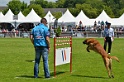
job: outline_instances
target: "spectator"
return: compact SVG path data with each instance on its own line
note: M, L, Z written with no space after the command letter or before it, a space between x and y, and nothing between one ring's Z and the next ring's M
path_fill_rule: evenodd
M54 28L57 28L58 23L58 19L55 19L54 24Z

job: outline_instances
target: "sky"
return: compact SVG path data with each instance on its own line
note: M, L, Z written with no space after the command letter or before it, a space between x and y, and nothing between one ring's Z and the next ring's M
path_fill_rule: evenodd
M8 6L6 4L10 1L12 0L0 0L0 6ZM19 1L23 1L28 4L30 3L30 0L21 0ZM51 1L55 2L57 0L48 0L46 1Z

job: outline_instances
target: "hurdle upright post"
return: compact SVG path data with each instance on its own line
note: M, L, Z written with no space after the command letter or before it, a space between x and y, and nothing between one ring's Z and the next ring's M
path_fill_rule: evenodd
M56 36L54 39L54 78L56 75L56 67L55 67L56 55L55 56L56 52Z
M70 37L70 45L71 49L70 56L70 73L72 73L72 37Z

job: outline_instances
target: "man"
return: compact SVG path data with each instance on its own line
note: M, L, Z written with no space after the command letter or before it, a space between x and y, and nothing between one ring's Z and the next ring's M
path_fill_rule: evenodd
M108 54L112 53L111 52L112 41L114 40L114 30L115 29L111 28L111 23L107 23L107 26L104 30L104 48L106 51L107 44L108 42Z
M50 41L49 37L50 35L49 30L47 26L47 20L44 18L42 18L41 21L41 23L33 28L30 35L30 39L34 46L35 50L35 57L34 72L34 78L38 78L39 68L39 66L41 55L43 60L44 72L45 78L50 78L50 75L48 61L48 55L50 48Z

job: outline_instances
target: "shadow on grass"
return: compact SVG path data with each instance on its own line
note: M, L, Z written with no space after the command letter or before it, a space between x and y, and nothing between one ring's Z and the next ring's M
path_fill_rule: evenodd
M64 72L57 71L56 74L56 75L60 75L66 73ZM49 75L54 76L54 72L53 72Z
M14 77L16 78L34 78L34 76L26 75L21 75L19 76ZM60 71L56 72L56 75L64 74L66 72L58 72ZM50 73L51 77L53 76L54 78L54 72ZM43 78L45 76L41 77L40 76L37 78Z
M24 75L20 75L22 76L16 76L16 78L34 78L34 76ZM42 77L37 77L40 78Z
M92 78L99 78L106 79L110 79L107 77L103 77L97 76L93 76L81 75L73 75L71 76L79 77Z
M33 60L24 60L27 62L36 62ZM39 62L44 62L42 60Z
M14 78L34 78L34 76L24 75L20 75L22 76L17 76Z

